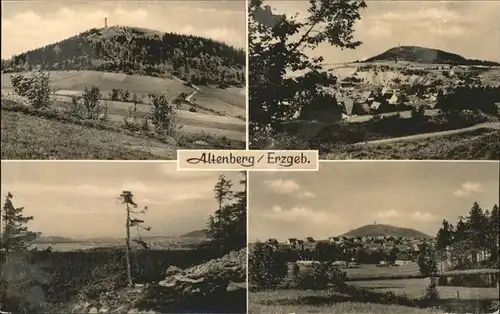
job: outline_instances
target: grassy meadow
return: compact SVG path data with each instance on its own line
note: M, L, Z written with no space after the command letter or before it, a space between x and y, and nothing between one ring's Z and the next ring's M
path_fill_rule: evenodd
M184 148L241 148L245 146L246 133L245 118L246 114L244 89L235 87L223 88L205 86L195 89L178 78L164 78L93 71L50 71L51 89L51 110L58 112L57 116L26 109L20 109L18 104L13 104L6 100L12 92L10 74L2 74L2 154L8 159L175 159L177 150ZM162 138L146 132L130 132L125 123L126 119L143 119L150 111L149 93L164 93L172 100L181 94L190 95L193 105L181 103L176 110L175 131L172 137ZM108 107L106 120L98 123L81 123L71 118L67 113L70 109L72 95L81 96L85 87L99 86L102 102ZM130 94L127 101L110 100L111 89L127 90ZM153 127L149 120L149 130Z

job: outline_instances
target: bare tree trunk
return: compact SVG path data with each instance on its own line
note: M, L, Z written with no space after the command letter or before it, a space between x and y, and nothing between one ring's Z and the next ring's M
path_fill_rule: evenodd
M128 203L127 206L127 210L126 231L126 255L127 273L127 277L129 286L133 286L131 272L130 254L131 250L130 245L130 211Z

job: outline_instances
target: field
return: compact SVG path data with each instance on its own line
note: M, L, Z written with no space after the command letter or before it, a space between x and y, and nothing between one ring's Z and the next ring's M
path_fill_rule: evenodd
M403 277L416 276L420 275L418 266L416 262L412 262L406 265L389 267L378 267L374 264L362 264L357 268L351 268L341 269L346 273L349 280L358 280L368 278L395 277Z
M243 148L246 137L245 118L246 114L244 89L231 87L224 89L207 86L199 87L198 91L176 78L163 78L92 71L51 71L52 97L54 108L65 111L69 108L72 95L80 95L86 86L95 85L99 87L103 99L108 105L108 123L111 127L124 128L124 118L130 115L129 111L134 107L134 102L109 101L109 93L113 88L127 90L141 99L142 103L137 104L136 116L140 118L150 112L148 93L164 93L173 100L181 93L192 95L193 106L183 104L178 108L176 120L177 130L173 140L167 141L143 137L132 134L125 135L108 130L97 131L87 126L77 126L67 121L53 121L45 117L9 112L2 103L2 152L7 158L18 159L34 158L83 159L97 158L102 159L174 159L178 148ZM12 90L9 74L2 74L2 92L8 92ZM70 139L66 134L73 134ZM24 146L26 151L19 151Z
M346 296L335 294L329 291L280 290L275 291L255 292L249 292L249 304L248 313L255 314L279 314L302 313L318 313L367 314L389 313L400 314L417 314L446 313L440 311L428 309L422 309L405 306L382 304L358 302L351 300Z
M125 243L121 240L107 240L103 241L97 240L81 240L83 241L67 242L52 242L34 243L31 247L40 250L44 250L51 246L52 252L68 252L82 250L88 250L98 248L123 248ZM156 238L149 238L145 240L151 250L189 250L196 246L205 242L204 240L185 238L171 238L160 237ZM133 243L133 247L140 247L134 243Z
M382 144L376 144L360 146L350 145L336 147L335 151L327 152L320 158L329 159L410 159L463 160L498 160L500 157L500 134L499 130L481 129L476 130L464 133L428 138L397 141L392 143Z

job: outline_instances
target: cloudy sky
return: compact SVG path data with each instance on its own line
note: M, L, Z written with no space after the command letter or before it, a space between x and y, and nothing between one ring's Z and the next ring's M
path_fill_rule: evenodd
M246 44L246 5L244 0L166 1L93 1L2 1L2 58L9 58L13 55L59 41L91 28L104 27L104 18L108 17L108 25L123 25L148 28L161 31L191 34L206 37L225 42L236 47L243 48Z
M149 212L141 217L153 228L147 235L177 236L194 230L205 228L207 217L216 210L217 205L213 197L213 187L220 172L176 172L176 162L159 163L123 162L2 162L1 182L2 206L8 190L14 195L14 206L25 207L25 215L31 215L36 218L28 225L34 230L42 232L46 236L54 235L76 237L122 237L124 231L125 207L116 200L123 189L132 191L138 204L149 207ZM234 179L235 188L240 189L238 173L234 172L224 173L229 178Z
M326 63L338 63L359 60L374 56L398 45L413 45L439 49L460 54L468 58L500 61L500 1L439 1L435 0L421 1L367 1L368 8L363 11L361 20L357 22L356 28L355 39L365 43L355 50L342 50L325 44L313 51L311 55L324 57ZM308 1L287 1L280 0L264 2L276 9L275 13L282 13L291 14L298 13L304 16L308 7Z
M310 236L319 239L342 234L352 229L373 223L388 224L416 229L430 235L435 235L442 220L447 219L454 223L459 215L466 216L475 200L484 208L489 209L499 202L499 164L492 162L465 162L459 163L445 162L356 162L328 163L320 163L320 172L250 172L249 185L249 241L273 239L285 240L290 237L305 237Z

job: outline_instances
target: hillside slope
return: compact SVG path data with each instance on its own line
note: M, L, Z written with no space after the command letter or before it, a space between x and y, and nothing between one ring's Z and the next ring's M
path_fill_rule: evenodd
M395 61L393 60L403 61L436 64L449 64L472 65L500 65L499 63L489 61L468 59L457 54L448 52L442 50L416 46L401 46L392 48L380 54L365 60L364 62L385 61Z
M206 232L205 230L196 230L187 233L180 236L182 238L205 238L207 237Z
M91 29L70 38L14 56L11 60L1 62L3 71L23 71L40 64L45 70L94 70L160 76L171 74L178 76L194 84L244 85L245 52L241 49L236 49L223 43L201 37L159 32L154 30L132 27L115 26L107 28Z
M432 237L419 231L413 229L407 228L403 228L395 226L382 224L374 224L372 225L366 225L352 230L342 235L343 236L355 237L374 236L382 236L405 237L423 238L428 239Z

